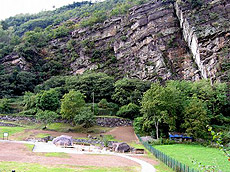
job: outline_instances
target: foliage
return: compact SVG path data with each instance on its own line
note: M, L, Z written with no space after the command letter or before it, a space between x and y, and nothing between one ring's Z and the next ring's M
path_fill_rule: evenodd
M100 11L95 11L90 17L86 19L81 21L80 25L83 27L92 26L97 23L100 23L106 20L107 16L106 18L106 12L102 10L98 10Z
M55 120L56 119L58 118L58 114L55 112L48 110L44 110L46 111L39 110L36 114L36 119L40 121L45 124L44 130L45 128L46 130L47 125L53 123Z
M94 119L94 115L90 108L86 107L82 107L84 108L81 108L80 112L76 113L75 117L74 118L75 125L76 124L80 125L83 124L83 126L87 128L91 127L94 123L95 117Z
M114 79L114 78L107 75L108 74L102 73L86 73L84 74L79 76L75 76L67 78L66 82L66 86L68 90L71 90L72 89L81 91L86 97L86 102L92 102L94 97L95 102L99 102L100 100L104 98L108 100L111 100L111 96L113 92L114 86L113 87Z
M230 152L226 150L228 149L222 144L224 144L223 141L223 133L221 132L217 132L213 131L212 127L208 126L206 127L208 127L208 131L210 131L212 136L212 140L218 145L219 149L223 151L226 156L229 162L230 160Z
M24 98L23 102L24 108L24 110L28 110L36 107L37 99L37 98L35 94L30 92L26 92L23 98Z
M9 105L10 101L10 100L5 98L4 99L0 99L0 113L8 113L10 110L10 103Z
M132 120L139 116L140 116L140 107L137 105L133 103L129 103L128 105L125 105L121 107L117 113L117 116L125 118L133 119Z
M37 93L41 91L42 90L48 90L52 88L56 88L57 91L58 87L61 91L61 93L65 93L66 91L64 87L65 87L65 82L67 77L65 76L54 76L52 77L41 84L37 85L34 90Z
M107 107L108 109L108 103L106 99L100 99L102 100L98 103L98 107L106 109Z
M150 82L146 81L143 81L136 79L123 78L123 79L116 81L115 85L114 83L115 89L115 90L112 96L112 99L117 103L121 105L126 105L130 103L133 103L139 105L140 101L142 97L142 94L150 88Z
M143 132L148 132L149 135L154 131L153 127L156 128L156 124L158 124L154 122L159 122L160 130L163 130L159 133L167 135L168 131L187 132L192 135L196 138L205 138L207 134L204 127L208 124L213 126L214 128L218 128L222 130L228 129L229 125L230 116L229 115L229 108L230 102L227 98L228 88L225 83L215 83L211 85L209 80L201 80L196 82L186 81L167 81L165 85L161 86L158 84L153 84L152 88L145 93L142 102L143 124L142 128ZM146 98L147 94L149 98Z
M42 110L44 110L57 111L57 110L60 106L59 96L58 92L54 89L49 89L51 90L41 92L36 95L37 97L36 107Z
M79 91L76 91L72 90L68 92L70 93L66 93L61 100L61 114L63 119L71 120L72 121L76 115L80 113L81 110L85 105L84 95Z
M172 89L169 87L161 87L159 83L154 83L156 84L152 84L150 89L146 92L144 94L143 98L141 102L141 111L143 114L145 120L144 125L146 125L150 127L149 125L153 122L156 129L156 137L158 140L159 136L159 126L162 121L163 121L169 125L171 129L174 129L175 125L175 121L177 114L176 115L177 109L179 105L179 100L178 93L176 89Z
M184 123L181 125L187 130L185 130L187 134L194 137L195 138L204 138L206 134L206 125L209 124L209 119L207 115L207 107L205 103L201 100L196 97L192 97L191 100L188 100L189 102L185 108L184 111Z
M136 118L135 118L133 123L133 127L135 131L135 133L142 135L144 131L143 127L144 119L143 117L138 117Z
M203 0L189 0L190 4L191 2L191 7L193 8L197 8L202 6L203 5L203 1L202 3Z

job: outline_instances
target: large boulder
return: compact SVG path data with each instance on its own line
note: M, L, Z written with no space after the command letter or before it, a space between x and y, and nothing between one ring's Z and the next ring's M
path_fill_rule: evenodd
M73 140L71 136L62 135L58 137L57 137L52 141L53 143L54 144L58 146L73 146Z
M113 151L118 152L129 152L131 148L128 144L123 142L124 143L113 143Z

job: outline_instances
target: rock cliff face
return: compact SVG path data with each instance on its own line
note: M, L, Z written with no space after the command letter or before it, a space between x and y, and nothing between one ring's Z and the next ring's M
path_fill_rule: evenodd
M202 7L197 10L191 10L190 4L188 2L178 1L175 4L176 13L178 18L180 22L180 26L183 31L183 36L187 43L193 55L194 60L196 63L201 74L202 78L220 79L218 73L219 72L224 72L222 67L223 63L229 62L230 53L229 49L230 43L230 2L226 0L205 0Z
M218 80L223 79L229 69L230 59L229 49L230 47L230 2L227 0L203 0L203 6L192 7L191 3L185 0L153 0L148 3L131 8L128 15L110 18L103 23L86 28L80 28L75 30L67 37L52 40L46 48L46 56L53 57L58 51L65 55L64 64L70 67L70 74L80 74L87 70L92 70L101 71L120 77L126 76L146 80L158 81L173 79L198 80L202 78L210 78L213 80ZM6 57L10 60L5 60L7 65L18 63L25 69L29 68L24 59L16 55L10 58Z

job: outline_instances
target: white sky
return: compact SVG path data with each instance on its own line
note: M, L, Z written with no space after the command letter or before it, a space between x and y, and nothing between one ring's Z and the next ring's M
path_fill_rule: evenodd
M54 5L57 8L63 6L63 5L67 5L72 3L74 2L81 1L83 0L0 0L0 20L2 20L11 16L22 13L37 13L43 10L52 10Z

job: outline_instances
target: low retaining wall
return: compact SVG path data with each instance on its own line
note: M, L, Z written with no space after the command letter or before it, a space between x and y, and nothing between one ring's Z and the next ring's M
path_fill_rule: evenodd
M128 126L132 126L132 121L127 119L120 118L108 117L96 117L96 125L98 125L104 127L111 127ZM0 116L0 120L9 121L22 121L24 120L36 123L37 122L38 122L35 118L31 117L14 116L10 116L6 115L7 116ZM60 123L70 123L69 121L65 120L55 120L55 122Z
M112 127L127 126L132 126L132 121L127 119L107 117L97 117L96 121L97 125L104 127Z

